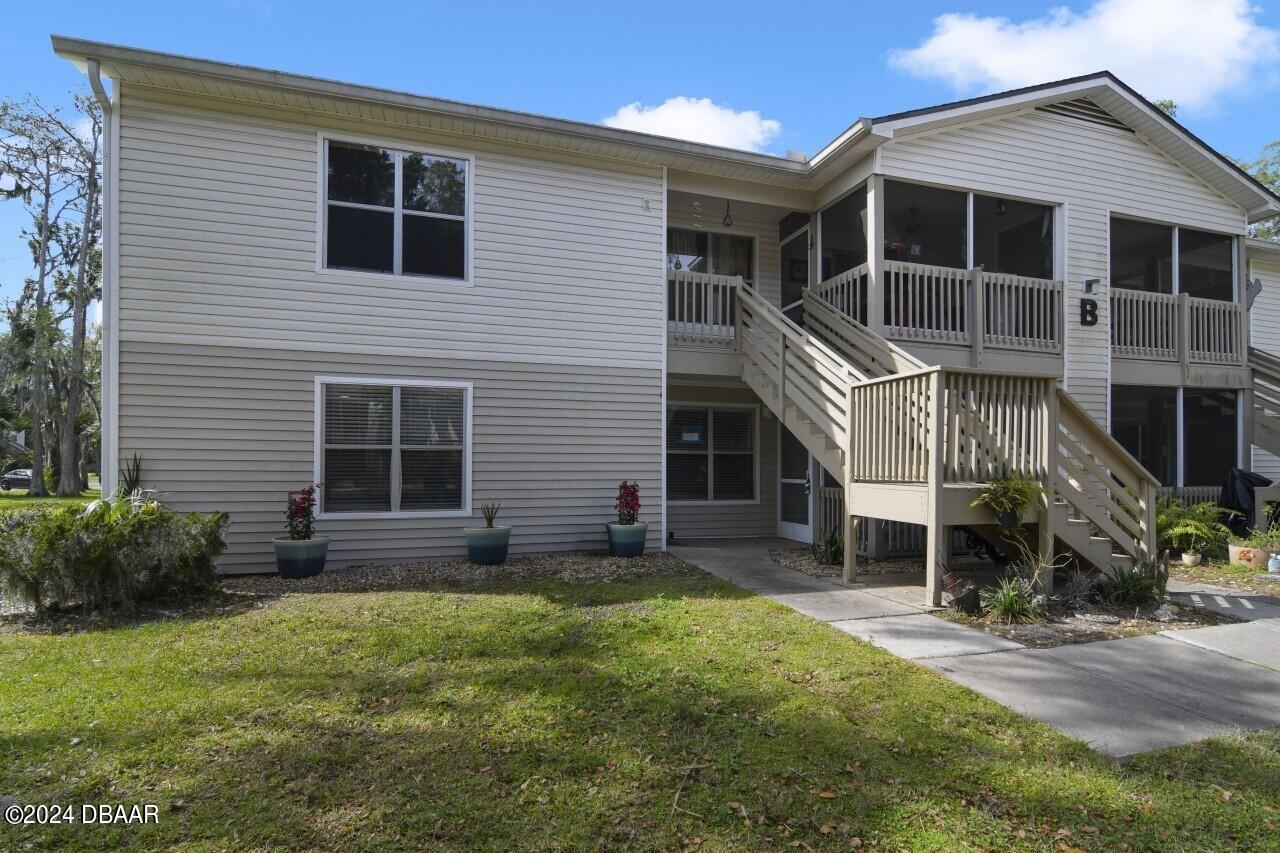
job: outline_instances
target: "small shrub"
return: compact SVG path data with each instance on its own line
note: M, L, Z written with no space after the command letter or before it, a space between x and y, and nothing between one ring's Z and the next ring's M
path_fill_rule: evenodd
M1165 583L1167 585L1167 571L1160 564L1153 563L1130 566L1113 566L1111 575L1104 582L1104 593L1108 601L1114 604L1138 607L1156 604L1163 599Z
M1223 521L1224 517L1233 513L1209 502L1184 506L1169 497L1158 502L1156 522L1158 546L1161 550L1172 549L1212 556L1221 555L1231 535L1231 530Z
M1073 571L1068 575L1063 583L1057 588L1055 597L1067 609L1077 609L1095 600L1099 593L1100 580L1098 576L1080 571Z
M984 588L978 593L983 613L991 620L1010 624L1038 621L1040 616L1034 584L1027 579L1016 575L1010 575L1001 579L992 587Z
M481 512L485 523L485 527L491 529L495 527L495 522L501 508L501 503L487 503L481 506Z
M129 611L142 602L206 595L216 589L214 561L224 548L223 534L228 520L226 514L178 514L144 497L136 500L98 501L83 510L72 506L40 506L0 515L0 588L9 596L41 610L77 606L92 612Z
M619 485L618 494L615 504L619 525L634 525L637 521L640 509L639 488L638 483L623 480Z
M825 565L842 565L844 561L844 541L841 532L833 527L818 542L813 545L814 558Z
M977 498L972 501L971 506L985 506L997 515L1008 513L1020 515L1023 509L1042 500L1045 493L1043 486L1037 481L1019 476L1013 476L1006 478L992 481L985 486Z
M142 460L139 454L135 453L130 459L122 461L119 475L118 492L123 495L129 495L141 490L142 476Z
M316 496L316 486L309 485L296 492L290 492L288 497L286 515L286 527L288 531L290 540L297 541L311 540L314 535Z

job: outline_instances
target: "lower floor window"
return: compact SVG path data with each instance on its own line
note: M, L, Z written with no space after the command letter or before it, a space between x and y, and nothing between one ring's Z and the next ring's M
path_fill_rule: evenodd
M318 384L320 445L321 512L338 513L459 511L467 509L470 386L459 383L319 380Z
M701 407L681 405L669 407L667 423L667 496L669 501L752 501L757 497L756 470L756 409L736 407Z

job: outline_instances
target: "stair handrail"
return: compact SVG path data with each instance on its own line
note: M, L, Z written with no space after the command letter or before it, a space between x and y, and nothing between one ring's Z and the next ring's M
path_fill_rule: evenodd
M927 367L926 363L899 346L878 335L868 327L851 317L820 293L806 288L802 295L805 311L818 317L835 331L851 339L852 343L868 351L873 358L885 363L886 372L893 372L903 369L900 365L908 365L907 369Z
M827 361L829 367L833 370L847 373L850 381L854 382L865 381L865 377L843 357L828 346L810 335L776 306L766 300L754 289L740 281L738 288L739 299L746 302L754 310L767 316L777 327L778 331L798 346L811 351Z

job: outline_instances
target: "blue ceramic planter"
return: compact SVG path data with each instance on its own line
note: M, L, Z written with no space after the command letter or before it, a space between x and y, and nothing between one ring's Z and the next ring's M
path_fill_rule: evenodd
M479 565L499 565L505 562L508 552L511 527L494 527L492 528L464 528L467 545L468 557L471 563Z
M638 523L630 525L625 525L609 522L606 526L608 532L610 555L620 557L632 557L639 556L644 553L647 534L647 523Z
M324 570L329 542L328 536L316 536L308 540L274 539L278 573L284 578L304 578L320 574Z

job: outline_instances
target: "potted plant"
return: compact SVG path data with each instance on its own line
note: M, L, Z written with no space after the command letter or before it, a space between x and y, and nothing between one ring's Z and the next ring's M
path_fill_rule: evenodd
M1268 565L1268 559L1280 543L1280 528L1274 532L1270 531L1253 530L1246 539L1235 539L1228 544L1228 558L1231 563L1238 564L1260 569Z
M316 575L323 571L326 561L329 537L314 533L316 498L316 485L308 485L300 490L289 494L286 516L287 537L273 539L279 575L289 578L303 578Z
M1165 546L1181 551L1183 564L1190 567L1199 565L1206 554L1220 554L1230 535L1230 530L1222 521L1223 511L1210 502L1185 507L1170 503L1161 506L1157 516L1157 529L1160 542Z
M637 521L640 509L639 490L638 483L630 483L624 480L619 487L615 507L618 517L617 523L607 523L610 555L622 557L634 557L644 553L647 534L647 523Z
M468 557L471 563L479 565L501 565L507 558L511 527L495 527L494 523L501 506L500 502L482 505L481 512L486 525L482 528L463 528L467 545Z
M970 505L974 507L985 506L993 512L999 525L1004 528L1014 528L1020 526L1023 512L1028 507L1042 499L1045 491L1039 482L1019 476L1014 476L1006 478L994 480L987 484L976 499Z

